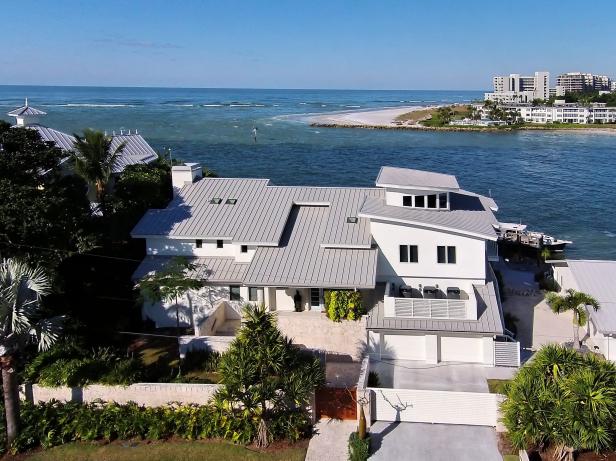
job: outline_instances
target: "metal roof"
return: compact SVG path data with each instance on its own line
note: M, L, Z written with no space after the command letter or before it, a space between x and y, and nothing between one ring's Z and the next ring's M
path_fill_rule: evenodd
M138 134L133 134L127 135L124 134L120 135L112 135L111 149L115 149L123 142L127 143L122 153L113 169L113 173L121 173L128 165L144 163L151 163L157 159L158 155L142 136ZM53 142L61 149L67 152L74 150L75 137L68 134L39 124L30 124L25 127L36 130L44 141Z
M599 310L589 309L590 316L598 331L605 334L616 334L616 261L602 260L566 260L567 264L571 271L579 290L596 298L600 305Z
M449 191L450 190L458 190L459 186L456 177L452 175L432 172L412 169L382 166L376 181L377 187L391 187L412 188Z
M26 99L26 104L23 106L7 113L7 115L15 117L26 116L31 116L46 115L46 112L39 110L28 105Z
M279 247L259 247L256 251L244 280L245 285L305 287L350 288L374 288L377 262L377 249L356 249L324 248L321 244L328 231L328 222L330 218L330 211L328 206L294 206L291 212Z
M497 237L494 226L497 222L490 205L496 206L493 200L473 194L461 193L450 193L450 210L433 210L387 205L382 198L368 197L360 211L359 216L366 218L397 222L412 225L421 226L468 235L495 241Z
M477 300L478 320L455 320L408 318L385 317L383 303L379 303L369 313L366 328L373 330L404 330L441 331L463 333L503 334L503 323L499 303L494 286L494 281L490 281L485 285L474 285L475 296Z
M204 280L213 283L242 283L244 276L249 264L247 263L236 263L233 257L186 257L188 261L196 266L195 272L190 273L191 277ZM159 271L165 268L168 263L175 257L173 256L160 256L150 255L145 257L133 274L132 279L136 281L151 273Z
M293 205L320 205L326 208L329 217L321 223L324 228L320 245L324 247L369 248L371 244L369 221L359 218L357 223L348 223L346 217L357 217L359 209L367 196L384 197L384 190L371 188L287 187L270 186L268 179L204 178L197 182L183 187L176 198L163 210L149 210L132 231L132 237L163 236L193 238L225 239L238 243L275 246L279 243ZM238 200L233 206L224 202L229 198ZM209 203L214 198L222 198L221 204Z

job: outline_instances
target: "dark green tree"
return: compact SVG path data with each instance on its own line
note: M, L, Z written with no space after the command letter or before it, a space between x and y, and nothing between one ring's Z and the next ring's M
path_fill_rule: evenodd
M278 330L274 315L263 306L256 306L248 304L244 308L244 319L242 328L228 350L221 358L219 369L223 386L216 394L215 400L218 405L239 413L247 412L258 424L257 446L267 446L271 440L269 422L278 414L290 411L300 411L308 405L315 388L326 382L323 366L318 359L302 351Z

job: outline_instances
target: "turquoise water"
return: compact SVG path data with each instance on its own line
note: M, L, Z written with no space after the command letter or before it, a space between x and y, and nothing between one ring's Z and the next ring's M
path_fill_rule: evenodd
M575 242L567 252L570 257L616 259L616 191L613 184L616 171L616 136L601 134L549 132L482 133L426 132L313 128L301 118L307 114L349 110L468 101L481 98L482 92L456 91L369 91L164 89L128 88L27 87L0 86L0 113L4 114L29 98L30 104L49 113L41 123L68 132L78 132L87 127L110 131L138 129L158 151L169 147L175 156L187 161L198 161L225 176L269 177L276 184L372 186L381 164L432 170L455 174L464 188L493 196L501 208L497 216L503 221L522 221L532 227ZM251 131L255 125L258 129L258 143L253 142Z

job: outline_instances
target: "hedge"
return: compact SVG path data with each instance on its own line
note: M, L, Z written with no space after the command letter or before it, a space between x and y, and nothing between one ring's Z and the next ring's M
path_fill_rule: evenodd
M357 432L350 433L348 444L348 453L350 461L366 461L370 454L370 438L360 439Z

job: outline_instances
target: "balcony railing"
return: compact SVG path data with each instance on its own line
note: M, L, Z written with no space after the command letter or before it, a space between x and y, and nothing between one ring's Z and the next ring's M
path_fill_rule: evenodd
M449 299L436 299L414 298L392 298L394 311L396 317L414 318L457 319L467 319L467 300Z

